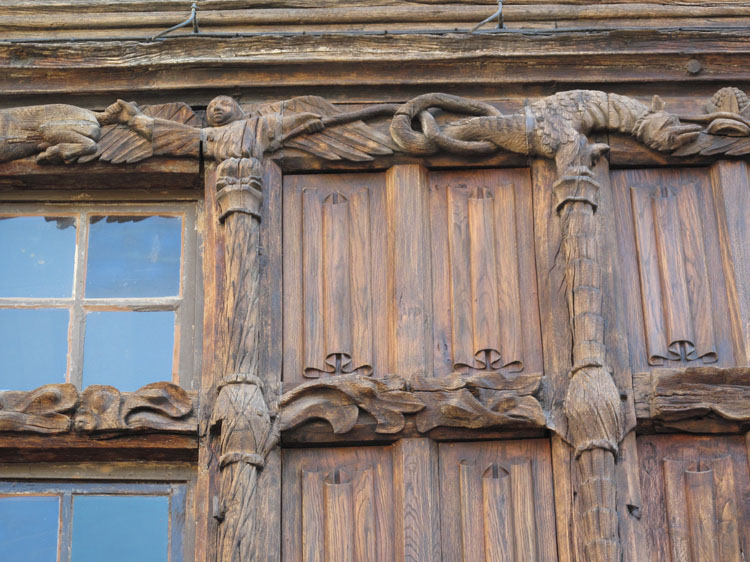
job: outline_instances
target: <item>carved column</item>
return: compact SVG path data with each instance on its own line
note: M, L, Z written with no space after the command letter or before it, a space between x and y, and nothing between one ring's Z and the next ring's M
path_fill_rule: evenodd
M272 547L273 537L279 538L275 518L268 510L279 510L273 499L274 491L261 483L268 454L279 441L275 414L269 409L266 398L267 386L259 367L260 234L260 214L262 199L262 164L254 158L224 160L217 168L217 199L225 243L225 279L222 303L217 323L217 368L222 369L210 423L215 440L214 449L218 456L218 496L214 503L214 516L218 522L216 557L217 562L278 560L278 550Z
M568 427L568 439L575 449L575 468L578 473L578 539L587 562L614 562L622 560L618 529L615 464L619 446L624 436L624 422L620 396L606 361L605 330L602 308L602 271L599 259L596 217L599 185L594 178L592 169L602 152L602 145L591 144L581 135L575 148L576 157L564 168L558 168L558 178L553 187L561 220L562 250L565 260L566 295L572 337L572 364L564 404Z

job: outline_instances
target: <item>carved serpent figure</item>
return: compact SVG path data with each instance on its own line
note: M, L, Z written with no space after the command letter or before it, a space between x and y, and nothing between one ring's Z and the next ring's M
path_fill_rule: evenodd
M557 93L530 104L520 112L505 116L489 104L445 94L428 94L415 98L400 107L391 123L391 133L395 141L404 151L419 154L430 154L441 150L463 154L487 154L502 149L521 154L537 155L556 159L558 174L562 173L579 158L585 136L592 132L601 131L619 132L630 135L659 152L670 152L696 139L702 129L701 125L681 123L678 117L664 110L664 102L656 95L650 107L630 97L598 91L576 90ZM477 116L451 123L441 128L428 109L434 107L457 113L471 114ZM608 145L596 145L593 156L597 158L608 150ZM422 132L414 131L411 121L416 118L420 120Z

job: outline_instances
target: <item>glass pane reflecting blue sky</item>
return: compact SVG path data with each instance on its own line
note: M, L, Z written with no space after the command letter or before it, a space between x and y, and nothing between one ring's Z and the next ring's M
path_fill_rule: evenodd
M175 296L179 294L182 217L137 217L109 216L105 217L92 217L89 234L86 286L86 296L90 298Z
M67 340L69 313L68 309L0 309L0 390L32 390L44 384L65 382L67 363Z
M169 501L166 496L74 496L73 505L73 525L72 562L167 562Z
M59 497L0 497L0 559L4 562L53 562L57 560L58 522L59 518Z
M76 240L76 230L73 217L55 218L35 216L8 218L0 217L0 297L68 297L72 295Z
M112 385L123 391L133 391L148 383L160 381L171 381L173 349L174 345L174 317L174 311L143 312L120 311L103 311L86 314L86 325L84 347L83 387L93 384L101 384Z

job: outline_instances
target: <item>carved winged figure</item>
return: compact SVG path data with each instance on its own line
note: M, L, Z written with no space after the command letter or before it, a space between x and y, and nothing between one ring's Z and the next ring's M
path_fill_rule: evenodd
M175 117L161 116L148 108L140 109L135 103L119 100L107 108L99 117L99 122L105 126L96 157L113 163L138 161L153 155L191 156L196 158L202 152L204 156L220 161L236 158L260 158L283 147L297 148L327 159L371 160L374 155L391 154L395 147L390 138L365 124L361 119L395 112L395 106L381 105L354 112L344 113L322 98L315 96L304 96L280 102L253 106L249 112L245 112L236 100L227 96L218 96L209 103L206 112L207 127L199 126L197 118L186 119L189 108L180 103L182 114Z

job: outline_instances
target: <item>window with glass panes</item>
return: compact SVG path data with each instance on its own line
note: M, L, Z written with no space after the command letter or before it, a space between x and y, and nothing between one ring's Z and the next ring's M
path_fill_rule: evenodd
M195 257L196 235L194 206L186 204L94 206L19 205L0 211L0 355L4 367L0 371L0 389L30 390L49 383L71 382L81 389L93 384L111 385L122 391L133 391L151 382L169 381L193 388L196 276Z

